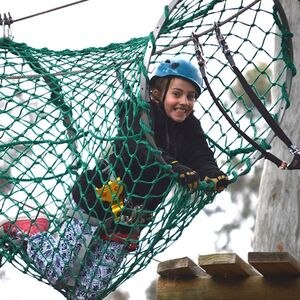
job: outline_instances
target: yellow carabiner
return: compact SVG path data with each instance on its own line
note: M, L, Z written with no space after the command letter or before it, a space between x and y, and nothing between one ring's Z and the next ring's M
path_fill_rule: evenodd
M111 210L116 220L119 216L124 207L124 187L123 185L118 182L120 182L120 178L119 177L114 181L110 180L107 184L102 186L101 188L97 188L95 189L97 193L103 202L107 202L111 204Z

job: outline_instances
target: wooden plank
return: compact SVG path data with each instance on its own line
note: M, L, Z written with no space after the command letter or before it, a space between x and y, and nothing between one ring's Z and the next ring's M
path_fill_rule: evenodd
M208 276L198 265L189 258L188 257L184 257L182 258L174 259L162 262L159 263L157 269L157 273L162 276L164 277L171 278L188 278L198 276Z
M261 273L264 277L283 276L300 276L300 264L292 255L287 252L248 252L248 262ZM300 300L300 295L299 298Z
M256 276L260 275L253 267L243 260L235 253L220 253L222 254L217 254L203 255L199 256L198 262L199 266L212 276L219 277L239 277Z
M271 278L267 280L262 276L251 276L243 278L225 278L220 279L212 277L211 278L205 277L195 277L188 280L181 279L175 280L171 280L160 276L157 281L156 292L157 300L242 300L292 300L300 300L300 278L288 277L290 278Z

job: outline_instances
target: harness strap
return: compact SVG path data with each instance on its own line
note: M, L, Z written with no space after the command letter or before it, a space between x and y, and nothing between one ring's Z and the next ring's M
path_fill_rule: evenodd
M132 235L121 233L117 233L111 235L101 234L100 237L104 240L108 240L122 243L129 242L128 239L129 238L135 241L137 241L139 237L139 235L137 234L130 234ZM126 250L130 252L133 251L137 250L138 246L138 243L136 242L131 242L126 246Z
M96 218L88 215L85 213L81 211L75 210L69 207L68 207L67 211L66 209L65 217L78 219L90 224L92 226L99 226L100 222L99 223L99 219ZM101 222L103 222L102 219Z
M287 163L281 160L275 156L271 153L268 152L255 141L251 138L243 131L239 128L236 124L229 116L215 95L210 85L206 75L205 68L205 62L201 54L200 47L201 47L197 36L193 33L192 34L193 40L195 47L195 51L200 71L207 88L214 102L220 111L232 127L255 148L260 151L263 156L264 157L272 162L282 169L286 169L287 167Z
M300 169L300 153L297 146L292 143L292 142L279 125L274 119L248 83L242 73L236 65L224 37L221 33L218 23L215 23L215 30L217 39L221 48L233 71L236 75L239 81L252 102L270 127L274 132L282 141L288 147L291 154L294 155L293 161L286 167L289 169Z

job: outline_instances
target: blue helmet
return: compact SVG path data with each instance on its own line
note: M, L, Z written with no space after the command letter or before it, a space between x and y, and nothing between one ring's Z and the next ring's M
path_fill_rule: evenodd
M179 77L187 80L190 81L196 86L198 94L199 95L201 94L201 90L203 87L203 80L201 75L199 69L194 66L191 62L184 59L178 58L172 58L160 63L160 64L156 69L154 72L153 77L152 75L151 80L156 77Z

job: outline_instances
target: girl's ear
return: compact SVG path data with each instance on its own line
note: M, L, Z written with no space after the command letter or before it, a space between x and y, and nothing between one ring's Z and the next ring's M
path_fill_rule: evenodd
M152 93L155 98L158 98L160 94L160 93L158 89L154 89L153 88Z
M160 100L161 96L161 92L157 89L154 89L150 92L152 93L153 100L158 103L161 99Z

